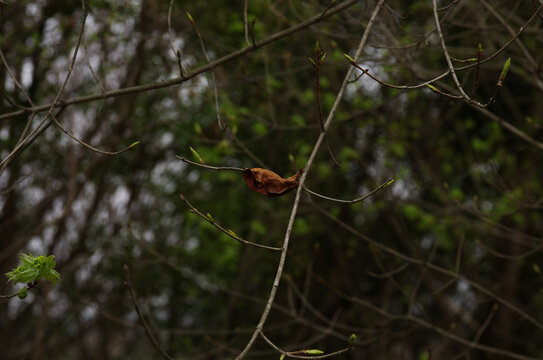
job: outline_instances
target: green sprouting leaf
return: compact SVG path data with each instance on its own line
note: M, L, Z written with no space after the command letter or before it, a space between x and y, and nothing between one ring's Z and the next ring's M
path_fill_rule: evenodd
M434 92L438 93L439 91L438 92L437 88L430 84L426 84L427 87Z
M285 354L281 354L280 358L279 359L279 360L283 360L285 358Z
M510 66L511 60L511 58L508 58L505 63L503 67L502 71L500 75L500 82L504 80L508 72Z
M293 155L292 154L288 154L288 158L291 163L294 163L295 161L295 159Z
M320 58L319 60L322 64L323 63L325 58L326 58L327 53L325 51Z
M303 350L301 353L309 355L319 355L324 353L323 351L316 349L311 349L307 350Z
M188 12L186 12L188 18L191 23L194 23L194 21L190 13Z
M137 142L133 142L130 146L129 148L133 148L139 144L141 142L139 141L135 141Z
M43 256L34 257L30 254L23 254L20 256L21 264L17 268L5 274L9 280L15 283L26 283L37 282L43 279L56 283L60 280L60 274L54 270L56 263L53 255L47 257Z
M392 178L390 179L389 179L383 187L384 188L385 188L391 185L391 184L396 180Z
M343 54L345 58L348 58L346 59L350 61L349 62L353 64L355 63L354 59L352 59L349 55L344 53L345 54Z
M214 220L211 214L208 212L206 215L209 220L213 223L214 223Z
M228 228L227 233L234 237L238 237L237 235L233 230L229 229Z
M189 148L193 155L197 160L200 163L204 165L205 165L205 163L198 153L191 147L189 145Z
M348 346L353 346L355 341L356 341L356 336L355 334L351 334L349 338L348 344L350 345Z
M314 60L310 57L308 57L308 59L313 66L317 66Z
M479 56L482 54L483 50L481 43L479 43L478 46L477 51Z
M541 275L541 271L540 267L536 264L534 264L536 263L532 264L532 267L534 271L537 275Z

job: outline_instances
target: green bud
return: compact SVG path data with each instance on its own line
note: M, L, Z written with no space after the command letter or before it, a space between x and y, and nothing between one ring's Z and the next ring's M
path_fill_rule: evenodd
M303 354L312 355L319 355L324 353L323 351L316 349L308 349L310 350L305 350L302 352Z
M349 55L344 53L343 56L347 58L347 60L353 64L355 63L354 59L352 59Z
M207 215L206 215L209 220L213 223L214 223L214 220L211 214L208 212Z
M355 334L351 334L349 338L348 344L350 345L348 346L353 346L355 341L356 341L356 337L357 338Z
M502 71L500 75L500 82L504 80L508 72L510 66L511 60L511 58L508 58L505 63L503 67Z
M198 161L199 162L204 165L205 165L205 163L198 153L191 147L189 145L189 148L193 155Z
M388 180L384 186L384 188L389 186L396 180L392 178Z
M234 237L238 237L237 235L233 230L229 229L228 228L227 233Z
M22 287L24 288L21 288L18 292L17 296L21 299L25 299L27 296L27 292L26 287Z
M432 85L430 84L426 84L427 87L434 92L439 93L438 89Z

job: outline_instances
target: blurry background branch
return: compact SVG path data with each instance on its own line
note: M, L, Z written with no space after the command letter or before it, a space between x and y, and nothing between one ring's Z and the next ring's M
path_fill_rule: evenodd
M245 358L278 358L287 351L320 350L323 354L293 354L297 356L321 356L350 346L343 355L355 359L543 358L540 339L543 317L543 280L542 163L543 110L541 80L543 73L542 1L404 1L388 0L370 25L378 1L216 2L142 0L125 2L109 0L85 2L19 0L0 3L0 159L5 160L16 147L0 175L0 275L16 268L21 253L53 254L62 280L55 287L42 282L22 300L12 298L0 303L0 341L3 359L67 359L164 358L148 337L125 285L124 263L130 267L131 287L150 332L163 352L174 358L217 359L239 356L254 333L256 337ZM312 165L302 187L331 200L325 201L312 194L300 194L295 220L289 221L295 196L267 197L248 188L240 171L257 166L288 176L305 167L310 156ZM326 149L311 152L324 129L339 168ZM315 46L326 60L318 70L318 95L323 115L321 124L316 91ZM273 301L269 297L281 249L285 257ZM96 149L132 149L116 156L104 156L80 144L90 144ZM175 154L187 156L191 146L204 161L180 161ZM3 276L0 294L13 294L19 290ZM368 28L372 28L358 59L354 55L361 36ZM369 198L365 197L391 176L395 183ZM348 70L355 63L340 103L334 106ZM186 13L190 13L205 44L207 59ZM259 331L254 331L267 304L271 304ZM53 118L80 143L75 142L56 127ZM497 86L509 57L507 77ZM288 227L290 232L288 250L283 242ZM207 71L215 70L215 90ZM228 126L224 131L217 123L218 115ZM333 108L332 126L324 117ZM276 250L258 249L239 240ZM194 208L178 199L181 192ZM212 171L214 165L234 171Z

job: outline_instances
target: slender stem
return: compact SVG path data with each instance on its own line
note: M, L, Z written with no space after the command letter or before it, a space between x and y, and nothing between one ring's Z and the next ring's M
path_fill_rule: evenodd
M180 156L176 155L176 157L184 162L207 169L221 171L221 170L225 170L240 171L242 172L246 169L235 167L222 166L216 167L218 166L212 166L199 163L192 161Z
M353 203L362 202L376 193L388 186L393 180L394 179L390 178L389 179L379 186L370 192L361 197L351 200L346 200L338 199L322 195L311 190L304 186L304 190L313 195L326 200L342 203L352 204Z
M162 356L168 360L175 360L163 350L158 342L155 338L141 311L138 305L136 297L131 280L129 269L125 263L124 268L126 279L124 283L129 290L131 298L132 303L144 327L146 334L155 348L162 354Z
M61 104L50 103L29 108L28 111L38 113L48 110L51 106L58 107L65 106L125 95L178 85L191 79L200 74L222 65L264 46L304 29L326 18L344 10L358 2L358 0L347 0L332 8L323 15L321 14L316 15L300 23L278 32L267 37L255 44L233 52L198 68L186 74L185 76L158 82L127 87L96 94L68 99L63 100ZM0 120L10 118L24 114L26 111L21 110L0 115Z
M314 359L314 360L327 358L336 356L340 354L344 353L352 349L352 347L347 347L331 353L320 355L309 356L309 355L304 356L300 355L297 355L297 353L304 353L305 350L295 351L287 351L283 350L273 343L264 333L265 332L260 332L260 336L275 350L284 355L288 356L289 358L306 359Z
M276 251L281 251L281 248L273 247L251 242L241 238L238 236L231 230L230 231L217 224L213 219L205 215L196 208L187 200L185 196L179 194L180 199L188 206L190 207L193 212L202 218L221 231L239 242L252 246L266 249Z
M287 251L292 230L297 213L298 208L304 183L311 166L324 139L325 132L321 132L305 167L305 170L300 179L299 184L286 231L281 254L275 278L267 302L260 319L249 341L241 353L236 359L239 360L245 357L259 335L266 321L275 298L286 260ZM355 68L352 65L347 72L342 85L338 93L324 126L325 131L330 125L333 119L338 106L343 97L343 95ZM377 15L385 0L379 0L372 14L356 51L354 59L356 61L362 52L367 40L370 31Z

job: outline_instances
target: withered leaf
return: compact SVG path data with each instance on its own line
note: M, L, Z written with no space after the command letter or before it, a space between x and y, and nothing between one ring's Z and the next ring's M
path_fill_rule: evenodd
M272 171L260 168L246 168L243 172L243 178L249 188L259 193L272 197L281 196L296 188L299 184L298 180L303 172L303 169L299 170L295 175L284 179Z

